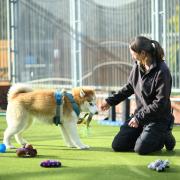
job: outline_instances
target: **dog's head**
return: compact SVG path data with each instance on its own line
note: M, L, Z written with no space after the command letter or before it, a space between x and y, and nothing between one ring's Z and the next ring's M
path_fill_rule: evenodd
M85 88L77 87L79 88L74 88L72 92L74 98L77 103L79 104L81 112L88 112L92 114L96 114L98 113L98 109L96 105L96 100L95 91L93 89L89 88Z

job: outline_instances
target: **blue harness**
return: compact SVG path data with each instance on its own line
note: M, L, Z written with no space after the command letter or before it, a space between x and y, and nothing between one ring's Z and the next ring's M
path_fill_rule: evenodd
M55 94L54 94L57 106L56 107L56 114L54 118L53 117L53 121L57 127L59 124L62 124L60 118L60 106L62 103L62 98L63 96L67 96L69 100L72 105L72 107L78 117L80 113L79 105L78 107L78 105L75 101L72 95L72 94L66 92L62 93L60 91L56 91Z

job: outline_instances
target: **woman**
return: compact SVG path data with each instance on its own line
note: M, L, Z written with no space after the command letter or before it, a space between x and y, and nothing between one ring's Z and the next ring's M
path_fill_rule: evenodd
M109 109L111 105L116 105L127 98L133 94L135 95L135 98L137 107L133 115L130 120L126 121L124 125L120 129L118 133L115 137L112 143L112 148L116 151L131 151L133 150L139 154L147 154L156 151L161 150L165 145L167 150L173 150L175 145L175 139L171 132L171 128L174 121L174 118L171 112L171 104L170 99L172 80L168 67L163 59L164 55L164 51L158 42L154 40L151 40L143 36L139 36L132 41L130 45L130 52L135 62L129 77L126 85L117 93L113 94L113 96L105 99L100 108L104 111Z

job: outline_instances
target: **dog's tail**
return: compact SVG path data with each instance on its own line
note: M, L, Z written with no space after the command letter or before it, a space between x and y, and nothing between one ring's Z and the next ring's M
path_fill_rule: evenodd
M34 90L26 84L22 84L18 83L16 84L15 84L12 86L11 87L9 90L8 95L8 101L14 98L17 94L22 93L30 92Z

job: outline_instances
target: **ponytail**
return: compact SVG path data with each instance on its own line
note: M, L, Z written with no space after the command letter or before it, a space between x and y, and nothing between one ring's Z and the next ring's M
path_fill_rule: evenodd
M159 43L160 42L154 41L156 40L151 40L143 36L139 36L137 37L130 43L130 47L133 51L137 53L142 53L140 52L144 51L150 55L152 56L152 58L156 59L157 62L163 61L164 56L164 52L163 49Z
M164 51L160 44L158 44L160 43L154 40L151 40L151 43L154 49L153 57L155 57L157 61L163 61L164 55Z

